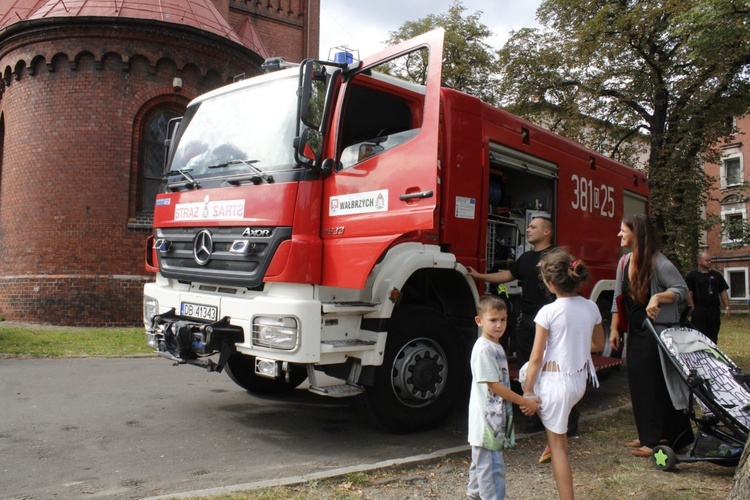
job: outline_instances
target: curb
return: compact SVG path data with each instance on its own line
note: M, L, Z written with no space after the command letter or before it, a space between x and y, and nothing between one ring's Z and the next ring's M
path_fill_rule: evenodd
M442 459L470 452L471 448L468 444L434 451L430 453L360 465L339 468L296 476L292 476L200 490L149 497L146 497L142 500L160 500L202 497L218 495L228 495L244 491L266 488L296 485L318 480L329 479L339 476L359 472L367 472L379 469L409 465L419 465L432 463ZM586 422L610 415L624 409L632 409L632 404L628 403L621 406L602 411L596 414L582 416L579 422ZM544 432L540 431L533 433L521 433L516 436L518 440Z

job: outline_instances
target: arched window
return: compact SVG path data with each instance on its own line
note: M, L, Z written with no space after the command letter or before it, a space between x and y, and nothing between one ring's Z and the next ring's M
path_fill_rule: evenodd
M134 120L132 164L128 223L128 227L135 229L148 229L152 228L155 199L161 183L165 165L165 152L164 145L169 120L182 115L186 106L173 101L165 103L161 98L146 104L136 116Z
M178 116L176 112L169 110L158 111L145 121L143 135L141 155L142 163L139 187L138 214L153 214L155 200L164 170L165 154L164 144L169 120Z

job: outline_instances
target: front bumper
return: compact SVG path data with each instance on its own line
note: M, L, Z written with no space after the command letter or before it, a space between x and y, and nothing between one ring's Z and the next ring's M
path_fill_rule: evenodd
M157 315L152 319L152 326L146 333L148 344L155 348L156 354L180 364L190 364L203 367L211 371L221 372L227 361L236 351L235 343L244 341L244 333L242 328L229 324L229 318L225 317L215 322L201 322L196 320L188 319L176 315L173 308L166 313ZM208 357L218 353L220 359L216 363Z

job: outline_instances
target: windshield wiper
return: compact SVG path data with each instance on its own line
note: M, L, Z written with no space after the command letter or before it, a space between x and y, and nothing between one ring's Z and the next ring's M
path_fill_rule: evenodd
M197 189L201 187L199 182L188 172L192 170L187 168L185 169L179 169L171 170L164 174L164 178L167 178L172 175L178 174L182 176L188 182L183 182L171 183L167 186L171 189L186 187L192 189Z
M246 166L255 172L261 174L264 172L253 164L258 162L261 160L252 160L234 159L226 162L208 166L209 169L213 169L224 168L230 166L241 164Z
M227 180L227 182L234 185L239 184L240 181L245 180L251 180L254 184L258 184L264 180L269 183L273 183L274 181L273 177L267 174L261 169L253 165L261 160L251 160L235 159L227 162L209 166L208 169L214 169L223 168L235 165L243 165L252 170L255 175L249 177L240 175Z

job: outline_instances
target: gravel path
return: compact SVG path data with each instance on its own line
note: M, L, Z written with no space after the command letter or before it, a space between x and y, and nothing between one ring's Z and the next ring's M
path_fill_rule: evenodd
M466 488L470 458L470 451L451 453L443 459L394 471L363 485L348 485L346 481L339 482L336 488L340 492L347 491L356 492L356 496L366 499L379 500L394 500L414 498L453 499L466 498ZM538 460L546 444L546 436L544 431L532 434L518 436L516 447L503 453L507 470L507 497L511 499L534 500L557 497L557 492L549 463L539 465ZM582 455L590 455L585 437L587 422L612 412L612 410L603 410L598 413L587 415L581 425L581 435L571 438L569 442L576 491L579 495L586 487L580 483L589 480L581 469L587 466L576 459ZM627 403L621 408L630 408ZM333 498L324 493L323 497ZM586 494L580 494L581 498L585 498Z

